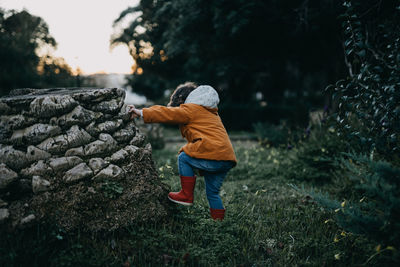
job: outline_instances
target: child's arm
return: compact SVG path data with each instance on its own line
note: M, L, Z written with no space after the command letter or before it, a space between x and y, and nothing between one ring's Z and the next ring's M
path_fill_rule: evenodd
M190 111L183 104L179 107L168 107L157 105L151 107L140 110L135 108L134 106L130 106L131 118L143 117L144 123L163 123L182 124L187 124L190 120Z

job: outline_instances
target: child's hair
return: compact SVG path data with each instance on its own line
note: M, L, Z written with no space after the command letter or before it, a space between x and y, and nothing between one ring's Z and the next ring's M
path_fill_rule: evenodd
M183 84L178 85L176 89L175 89L170 98L170 101L167 106L172 107L177 107L185 102L185 101L188 96L193 90L197 88L197 85L193 82L186 82Z

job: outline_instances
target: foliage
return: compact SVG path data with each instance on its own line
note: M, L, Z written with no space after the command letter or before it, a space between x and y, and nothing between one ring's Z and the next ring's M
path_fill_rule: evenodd
M351 192L344 201L340 201L324 193L312 193L313 197L322 205L335 213L336 220L340 227L350 232L367 236L375 240L379 245L378 254L388 250L395 251L399 248L400 240L400 193L400 169L385 161L377 161L365 156L353 154L345 154L348 156L339 160L340 165L344 173L342 175L351 181L351 188L347 188L348 192ZM397 260L400 260L400 255L396 254Z
M113 199L118 197L118 196L122 194L123 190L123 188L118 182L114 181L106 180L101 184L101 188L103 192L105 197Z
M275 146L280 145L286 145L288 141L289 130L286 128L284 124L276 125L271 124L267 122L261 123L262 122L258 122L253 124L254 131L261 145L271 145Z
M141 93L154 100L161 99L166 89L174 88L177 84L190 80L203 84L210 84L217 88L226 106L237 106L235 116L246 113L251 106L257 106L261 102L268 102L267 110L274 105L284 105L294 111L297 102L307 106L296 112L303 113L312 105L322 106L322 93L319 89L343 76L344 64L337 58L342 58L340 42L337 37L340 29L336 19L341 5L336 1L331 0L317 1L277 0L259 1L255 0L185 1L164 1L142 0L138 5L127 9L116 20L116 25L132 13L136 18L121 32L116 33L112 39L113 45L126 44L137 65L134 75L130 79L130 83L137 93ZM232 121L233 124L247 122L248 118ZM274 113L268 119L281 115Z
M70 86L73 82L71 70L62 59L58 59L47 55L42 58L38 55L46 51L56 48L56 41L49 33L48 25L42 18L34 16L25 11L18 12L12 11L7 12L0 8L0 96L8 93L11 89L27 87L33 87L40 88L54 86Z
M375 149L389 157L399 152L400 138L400 38L400 6L398 1L345 1L344 5L346 9L342 16L344 36L344 50L349 72L349 79L341 80L329 88L333 90L333 95L339 103L339 109L337 115L337 120L341 126L341 131L346 138L361 146L363 150L371 151Z
M341 152L346 150L346 144L337 134L334 128L325 126L316 126L308 132L308 130L305 131L303 140L300 140L298 144L294 146L293 151L288 156L290 161L285 168L284 175L289 179L294 179L298 181L307 181L315 183L325 183L331 180L336 169L335 162L335 158L339 156Z

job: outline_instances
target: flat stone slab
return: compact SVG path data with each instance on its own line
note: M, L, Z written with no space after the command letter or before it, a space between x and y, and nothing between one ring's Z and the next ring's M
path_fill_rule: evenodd
M86 163L82 163L67 171L64 176L63 179L65 182L69 183L81 180L89 177L93 175L93 171L88 167Z
M121 168L116 165L112 164L109 165L109 166L100 171L97 175L93 177L93 180L113 179L117 179L122 177L124 176L124 172Z
M10 141L15 144L23 144L28 142L31 144L37 144L49 137L54 136L61 133L61 129L57 126L53 126L48 124L38 123L24 129L17 130L13 132L12 136L10 137Z

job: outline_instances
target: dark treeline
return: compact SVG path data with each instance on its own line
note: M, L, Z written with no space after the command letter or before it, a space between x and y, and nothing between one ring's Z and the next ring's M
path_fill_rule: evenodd
M135 15L136 19L121 33L115 35L112 41L114 45L122 43L127 45L133 58L137 63L136 73L130 77L129 84L138 92L153 100L161 102L166 89L174 88L177 84L189 80L212 85L218 89L223 99L221 113L229 128L250 128L254 121L268 121L277 123L281 118L302 124L306 123L309 111L313 108L322 108L329 103L329 97L324 98L323 91L325 87L348 75L344 57L343 34L339 17L344 11L343 2L332 0L313 1L309 0L229 0L209 1L205 0L187 1L164 1L142 0L138 6L126 9L115 22L117 24L129 14ZM392 8L395 1L371 1L356 1L367 14L372 9L382 11L380 15L387 15L387 9Z
M25 11L18 12L14 11L6 11L0 8L0 96L7 94L11 89L28 87L35 88L60 87L75 86L75 79L70 68L62 58L56 58L51 55L50 51L56 48L56 40L50 35L48 26L42 18L34 16Z

